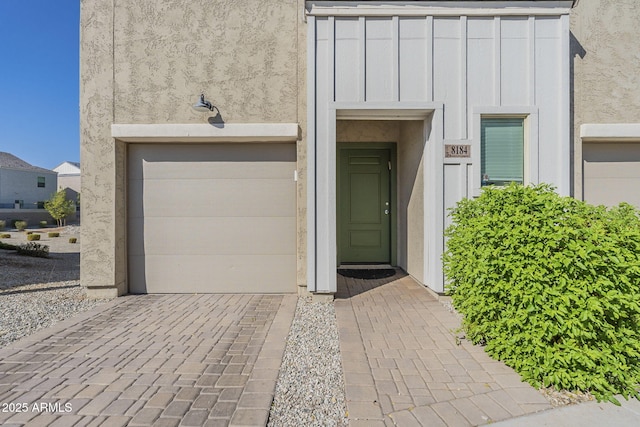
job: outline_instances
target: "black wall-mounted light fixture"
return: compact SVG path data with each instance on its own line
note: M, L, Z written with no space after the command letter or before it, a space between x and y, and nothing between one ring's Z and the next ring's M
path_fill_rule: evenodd
M207 100L205 100L205 98L204 94L200 94L200 99L197 103L192 106L193 109L199 112L203 112L214 111L218 108L212 105L212 103Z

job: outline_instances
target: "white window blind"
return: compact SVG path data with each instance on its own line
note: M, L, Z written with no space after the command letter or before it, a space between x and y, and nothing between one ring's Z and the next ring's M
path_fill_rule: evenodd
M488 118L481 121L481 175L482 185L504 185L510 182L523 183L524 169L524 120L520 118Z

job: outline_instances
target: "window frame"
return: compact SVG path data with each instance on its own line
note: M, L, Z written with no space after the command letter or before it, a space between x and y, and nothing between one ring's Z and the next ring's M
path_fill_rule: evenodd
M38 176L37 179L37 187L40 188L46 188L46 177L44 176Z
M523 153L524 157L523 172L523 184L537 183L538 179L538 170L539 160L538 149L539 145L538 132L538 109L535 107L482 107L474 109L473 114L472 161L473 165L473 196L478 198L482 189L481 162L481 151L482 145L481 138L482 120L496 118L502 119L515 118L523 120Z

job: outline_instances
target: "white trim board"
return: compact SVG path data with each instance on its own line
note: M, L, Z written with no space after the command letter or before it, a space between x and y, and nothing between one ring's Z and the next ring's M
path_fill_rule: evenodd
M622 124L582 124L580 127L580 136L583 141L610 141L614 142L627 141L640 141L640 123L626 123Z
M223 124L219 125L199 124L111 124L111 137L124 142L235 142L251 142L298 141L298 123L259 123L257 124Z
M449 2L433 1L403 1L395 2L371 1L366 3L354 1L343 2L333 1L308 1L306 5L307 15L318 16L449 16L508 16L535 15L539 16L552 15L569 15L574 1L562 0L553 1L456 1Z

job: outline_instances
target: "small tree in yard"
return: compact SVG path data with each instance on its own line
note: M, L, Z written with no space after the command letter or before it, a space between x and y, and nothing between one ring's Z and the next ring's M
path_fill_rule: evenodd
M49 200L45 201L44 206L45 208L54 219L56 219L58 226L63 226L65 223L65 218L69 215L74 212L75 208L73 200L67 200L66 195L66 191L63 189L52 195L52 196Z

